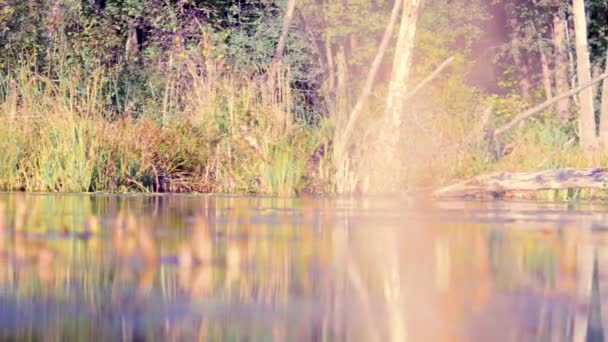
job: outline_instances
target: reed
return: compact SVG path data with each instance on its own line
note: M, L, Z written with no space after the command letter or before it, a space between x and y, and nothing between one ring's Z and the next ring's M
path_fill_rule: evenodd
M317 129L294 119L289 69L282 65L272 65L258 73L231 72L219 61L206 60L203 64L186 57L175 57L169 67L158 66L158 71L167 74L161 91L151 84L149 91L158 97L134 98L137 92L118 92L115 86L119 80L115 71L107 69L60 71L58 79L52 79L23 67L6 75L0 75L0 123L0 190L53 191L77 192L86 191L128 192L133 191L185 191L254 193L293 195L305 186L302 180L306 170L306 161L322 138ZM264 149L257 151L248 143L242 132L244 126ZM147 103L138 110L131 103Z

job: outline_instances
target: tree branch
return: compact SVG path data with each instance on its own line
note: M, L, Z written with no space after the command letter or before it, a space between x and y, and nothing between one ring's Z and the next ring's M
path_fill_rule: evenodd
M417 92L423 88L429 83L435 79L442 71L454 61L454 56L451 56L444 61L429 75L419 83L409 92L404 95L404 102L408 100L414 96Z
M555 103L566 98L568 98L589 87L607 78L608 78L608 73L605 73L576 88L564 93L558 95L528 110L514 118L513 120L506 124L494 130L494 137L504 133L509 130L515 126L519 123L540 112L549 107Z
M339 140L337 148L337 155L340 160L348 144L351 135L356 123L371 92L376 77L392 35L399 15L399 11L402 4L402 0L395 0L390 19L384 33L377 53L372 63L363 88L356 104L350 114L348 121L341 138Z

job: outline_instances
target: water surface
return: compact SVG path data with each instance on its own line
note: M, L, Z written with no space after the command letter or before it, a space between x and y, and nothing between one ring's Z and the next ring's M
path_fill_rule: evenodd
M0 340L34 340L181 341L206 340L253 341L539 341L602 340L608 323L608 207L600 204L562 204L491 201L459 202L404 201L395 199L279 199L192 195L132 196L86 195L0 194Z

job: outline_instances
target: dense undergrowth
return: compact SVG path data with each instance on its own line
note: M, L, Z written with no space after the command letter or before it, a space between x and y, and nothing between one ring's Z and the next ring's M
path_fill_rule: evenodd
M312 156L324 142L321 129L293 119L290 88L284 75L289 69L278 65L256 75L219 71L221 64L206 63L204 75L191 60L184 60L180 87L165 88L182 94L164 94L155 103L148 103L148 111L139 115L122 115L114 117L106 104L111 93L106 90L115 81L110 71L102 69L83 75L72 70L57 81L23 68L2 81L3 93L7 95L0 107L0 190L53 191L71 192L88 191L110 191L114 192L145 191L255 193L289 195L302 191L326 192L329 185L323 177L323 155ZM168 73L166 82L170 83L174 74Z
M348 168L336 169L331 140L339 137L340 117L337 109L316 126L296 117L287 66L274 64L255 73L228 70L221 62L206 61L203 68L186 57L178 67L166 74L166 91L154 101L150 100L142 112L117 115L112 103L112 84L116 84L116 74L111 70L100 68L86 73L73 69L54 80L23 67L1 80L4 99L0 106L0 190L51 191L69 192L92 191L127 192L133 191L250 193L291 195L303 192L324 193L345 192L362 189L366 180L358 175L368 174L379 166L365 162L375 147L356 143L350 148L355 158L347 160ZM401 154L407 187L402 190L425 191L444 183L494 171L528 171L551 168L581 166L597 166L605 161L585 158L578 148L572 122L564 124L554 120L551 112L547 111L494 142L500 146L510 143L514 146L512 154L496 159L488 141L483 138L483 130L504 123L526 105L512 109L513 103L489 97L478 97L479 93L472 89L465 98L480 109L491 104L494 109L488 123L481 119L483 111L476 109L453 108L464 115L451 116L438 104L433 111L421 111L424 119L412 114L402 132ZM574 198L592 196L583 192L563 191L542 193L541 198ZM368 127L367 134L374 134L373 123L362 123ZM179 75L181 84L173 83ZM438 89L427 89L430 94Z

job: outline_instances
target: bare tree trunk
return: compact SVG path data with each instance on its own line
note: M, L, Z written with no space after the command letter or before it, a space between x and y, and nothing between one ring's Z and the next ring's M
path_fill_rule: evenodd
M333 54L332 43L329 37L325 42L325 52L327 60L328 66L328 88L329 92L335 91L336 73L336 69L335 71L336 66L334 61Z
M569 47L573 45L572 40L572 33L573 35L572 29L569 24L565 26L566 30L566 45L568 48L566 49L568 58L569 76L569 87L573 89L576 85L576 68L575 64L576 64L574 55L573 50ZM578 107L578 97L572 100Z
M519 80L518 81L522 97L526 99L530 98L531 88L531 82L529 78L529 72L527 64L524 59L520 51L518 46L512 47L512 54L514 63L518 71L518 76Z
M354 33L349 35L349 39L351 55L352 56L356 55L357 50L359 46L359 42L356 35Z
M282 32L280 36L279 41L275 53L274 57L275 61L281 60L284 50L286 46L289 29L294 15L296 4L298 0L288 0L287 8L284 19L283 23Z
M128 28L127 39L125 45L125 53L127 60L131 60L135 58L138 52L138 47L137 34L135 26L135 24L131 23L130 23Z
M553 16L553 36L554 54L555 76L556 93L561 93L565 92L570 88L568 84L568 70L567 66L568 62L568 58L566 50L566 28L567 22L563 10L559 10L559 12ZM565 123L570 117L570 99L568 98L557 102L557 114L560 121Z
M548 60L542 44L539 44L539 51L542 70L542 76L543 84L545 95L546 100L552 99L552 85L550 69Z
M339 138L338 147L336 150L336 159L339 160L344 157L344 153L350 141L350 137L354 129L358 119L363 110L368 97L371 93L376 77L381 65L387 48L393 34L394 28L396 24L402 3L402 0L395 0L390 19L388 24L384 32L379 48L370 68L361 93L354 107L351 112L341 137Z
M335 57L336 69L336 83L334 95L334 109L338 115L335 119L336 127L344 127L348 118L349 103L348 88L348 69L346 53L344 47L339 45L338 51Z
M577 287L576 294L577 308L573 324L573 334L572 341L583 342L587 340L592 291L594 256L595 249L593 245L591 227L584 227L581 234L582 236L580 244L578 247L577 268Z
M298 20L301 24L303 29L306 33L308 39L314 51L318 56L318 60L321 70L327 70L326 60L324 57L323 47L321 44L322 38L319 38L317 34L313 30L304 16L300 11L298 14Z
M591 80L591 70L589 54L587 42L587 25L584 4L584 0L573 0L573 9L577 62L577 74L579 84L585 84ZM592 88L588 88L581 91L579 94L580 107L579 112L579 131L581 146L584 152L589 153L597 146L596 128L593 103L593 92Z
M519 86L522 97L526 98L530 98L531 89L530 72L526 61L520 50L520 40L517 34L514 34L511 41L511 55L517 71L518 81ZM508 23L512 31L515 31L518 26L520 25L513 1L510 1L505 4L505 8L508 18Z
M550 69L550 65L549 61L547 57L547 48L545 42L545 38L541 32L537 29L536 25L532 25L534 33L537 38L538 44L539 59L540 59L542 75L542 81L545 94L545 100L549 100L553 97L552 80ZM537 0L533 0L534 7L539 5Z
M396 148L399 140L401 123L404 110L404 96L407 92L407 82L409 77L415 40L416 30L420 0L405 0L403 4L402 15L398 39L393 62L392 76L389 87L386 106L387 132L389 139L387 149L387 156L391 160L396 160Z
M604 151L608 151L608 80L606 79L602 82L601 95L600 120L599 129L599 137L600 143L604 149ZM605 73L608 72L608 53L605 62Z

